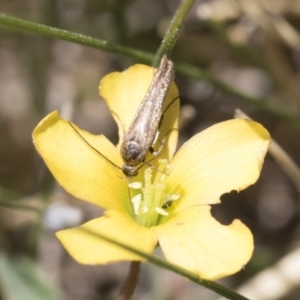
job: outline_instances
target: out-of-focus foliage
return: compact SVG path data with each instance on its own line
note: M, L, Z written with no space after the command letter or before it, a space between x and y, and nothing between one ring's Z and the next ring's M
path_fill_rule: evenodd
M81 202L67 194L55 183L35 151L31 139L31 131L43 117L57 108L66 119L71 119L81 127L96 134L104 134L113 141L117 142L117 130L105 104L98 94L98 82L106 74L114 70L120 71L135 63L127 58L70 43L0 27L0 252L30 257L61 289L60 298L80 300L105 299L115 296L127 272L127 265L123 263L101 267L77 265L64 251L54 236L54 231L73 226L99 216L102 212L93 206ZM263 97L276 112L284 111L293 116L300 116L300 34L300 2L292 0L235 0L213 0L209 1L197 1L186 23L172 54L172 61L189 63L259 102ZM36 0L2 0L0 11L14 16L156 53L168 24L181 1L141 0L122 1L68 0L40 1ZM299 247L300 231L300 202L299 191L273 158L268 156L258 183L243 192L226 194L222 198L222 208L218 204L212 208L215 217L223 223L230 223L233 218L241 219L253 232L255 239L255 253L250 263L238 274L222 281L226 285L235 289L247 280L255 278L259 272L284 258L292 249ZM214 83L194 80L177 75L175 79L181 94L181 114L180 143L214 123L232 118L235 109L240 108L267 128L273 137L299 166L300 162L300 131L267 111L246 103L232 93L221 92ZM158 298L163 299L215 299L216 295L184 280L175 275L144 265L136 295L138 299ZM300 281L293 272L293 284L272 298L259 298L294 300L299 299ZM24 268L11 263L4 266L20 278ZM31 293L41 285L39 281L30 281L25 285ZM13 292L21 292L22 283L15 283ZM2 279L0 287L0 296L5 296ZM6 275L2 262L0 273Z
M28 300L54 300L58 299L58 294L54 286L49 283L47 277L39 270L37 265L28 259L24 258L16 258L12 256L10 257L4 254L2 254L0 258L0 278L1 294L4 300L17 300L21 299Z

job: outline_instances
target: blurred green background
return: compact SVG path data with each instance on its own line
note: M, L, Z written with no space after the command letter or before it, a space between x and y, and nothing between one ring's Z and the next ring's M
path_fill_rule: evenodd
M68 299L81 300L114 299L127 273L128 263L91 267L79 265L69 257L54 236L56 229L74 226L101 214L101 210L72 197L55 183L32 144L31 133L39 121L49 112L58 109L64 117L95 134L103 134L116 143L118 139L116 126L103 100L98 94L98 85L101 78L110 71L121 71L137 62L131 59L63 41L23 32L0 26L0 300ZM216 81L200 81L178 74L175 79L181 95L180 144L214 123L233 118L234 110L238 107L266 127L274 138L299 165L300 157L300 0L208 0L195 2L172 54L172 61L188 63L212 76ZM259 181L255 185L239 193L233 192L222 197L222 204L213 207L213 215L222 222L230 223L233 218L240 218L252 231L255 238L255 252L249 264L236 275L220 280L220 283L238 291L262 289L255 299L299 299L300 291L300 210L299 187L285 173L272 157L268 154ZM155 53L180 2L163 0L105 0L1 0L0 12L32 21ZM144 264L138 287L135 294L136 299L218 299L217 295L169 272ZM218 88L220 82L226 83L232 90L225 91ZM263 98L271 109L260 109ZM295 255L287 265L292 250ZM245 97L238 97L234 91L242 93ZM255 286L251 280L258 279Z

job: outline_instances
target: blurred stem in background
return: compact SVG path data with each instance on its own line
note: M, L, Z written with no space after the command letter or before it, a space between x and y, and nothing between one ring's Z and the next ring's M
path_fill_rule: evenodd
M194 0L185 0L187 1L182 1L182 3L176 12L172 20L163 40L158 50L154 59L153 66L158 66L160 61L161 57L166 53L170 54L176 43L185 20L192 7L194 3Z
M282 55L284 51L299 50L299 34L285 18L285 16L265 7L265 15L251 16L267 34L265 48L256 48L270 53L267 57L255 52L255 47L251 48L246 44L235 44L230 38L228 29L232 23L220 22L215 19L206 20L206 24L225 41L233 55L238 58L237 67L243 66L259 68L267 73L276 88L280 88L283 93L278 94L283 108L273 105L272 95L268 98L253 96L243 92L234 87L219 80L208 72L196 66L183 63L176 63L176 73L198 80L206 81L212 86L242 102L249 104L259 110L265 111L275 116L280 120L291 125L300 130L300 117L296 110L291 109L293 102L287 99L286 95L292 95L289 90L293 77L296 77L296 73L289 73L287 69L291 63L288 56ZM48 37L63 40L131 58L150 64L157 64L160 55L171 50L178 36L176 28L172 29L173 34L166 38L156 55L135 49L123 46L127 44L128 24L125 17L126 1L118 0L109 1L114 22L113 43L79 34L55 28L55 26L64 28L65 23L58 21L57 9L58 1L54 0L48 3L39 4L38 21L49 26L27 21L0 13L0 23L5 29L26 31L40 35L37 39L28 35L20 36L29 53L28 66L33 94L34 109L40 114L45 114L47 80L48 68L52 58L54 40L46 38ZM17 210L24 209L24 213L32 210L37 215L39 220L33 224L29 244L31 258L36 258L41 236L44 232L42 220L45 208L49 202L49 196L53 188L54 180L47 171L46 176L42 173L42 180L40 189L44 194L36 194L42 207L38 208L27 203L18 195L15 201L9 201L13 198L7 197L1 198L0 207L11 207ZM299 169L295 162L290 163L290 157L280 149L273 153L275 159L290 177L300 192ZM218 289L214 283L203 281L197 279L212 290ZM286 49L281 44L272 34L272 28L276 30ZM238 296L220 292L223 296L227 295L229 299L246 299ZM250 11L246 11L246 6L243 12L243 18L249 17ZM299 93L294 93L295 99L299 98ZM244 1L235 1L241 5ZM257 7L265 4L256 3ZM187 12L182 11L182 18ZM184 1L190 5L192 1ZM273 150L274 142L270 150ZM7 272L3 275L7 277ZM278 127L283 124L277 124Z
M160 61L162 56L166 53L170 54L175 45L175 44L185 21L194 3L194 0L183 0L177 10L167 30L163 40L160 46L154 59L153 65L156 66L158 65ZM140 269L140 262L132 261L130 265L130 269L124 284L120 293L120 299L126 300L130 300L134 293L136 286L138 282L138 276Z
M269 149L269 153L273 156L277 163L284 171L289 177L297 189L300 196L300 169L298 165L296 163L288 154L276 141L272 140L272 142L270 145ZM245 119L252 120L249 116L242 111L238 109L235 112L235 118L241 118Z
M150 53L115 44L102 40L63 30L24 20L4 14L0 14L0 25L8 26L14 29L22 30L55 38L75 43L113 53L129 57L148 64L152 62L154 55ZM201 69L185 63L176 63L176 70L178 73L197 80L202 80L208 82L213 86L229 95L236 97L236 99L247 103L258 109L265 111L277 117L281 120L293 126L298 130L300 130L300 116L294 114L289 111L282 105L282 108L275 107L269 99L261 97L254 97L237 90L231 86L216 79Z
M227 288L216 282L200 278L198 275L188 270L184 269L157 256L152 254L145 253L139 250L124 244L116 241L108 237L103 235L84 228L80 226L80 230L90 235L106 241L138 255L144 258L152 264L159 267L164 269L169 270L186 278L197 284L217 293L218 294L225 297L226 299L235 300L249 300L249 299ZM137 262L134 262L134 268L139 268Z
M46 107L48 76L49 66L51 62L52 54L52 48L53 40L29 39L29 42L25 44L28 49L27 53L30 55L28 68L31 72L32 88L34 92L34 106L37 110L38 114L44 114ZM44 166L43 173L39 178L40 190L41 191L40 198L43 203L43 207L40 212L38 217L31 225L31 229L29 232L28 244L30 257L36 260L38 259L40 247L40 241L44 232L44 214L49 205L51 193L55 184L54 178L50 175L48 170ZM57 5L57 0L46 2L41 4L41 16L47 24L55 25L57 20L57 13L56 9ZM39 49L36 51L30 51L32 48L32 43L34 43L34 49Z

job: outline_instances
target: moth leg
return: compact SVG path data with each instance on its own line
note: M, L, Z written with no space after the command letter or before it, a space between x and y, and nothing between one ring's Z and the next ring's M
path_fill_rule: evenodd
M151 146L149 149L149 151L152 155L156 157L156 156L160 155L161 152L168 136L172 131L178 131L178 129L177 128L173 128L169 130L162 140L158 140L159 133L159 129L156 133L155 137ZM154 148L157 142L157 141L161 142L160 143L158 150L156 152Z
M150 153L155 156L158 156L162 150L164 144L168 135L169 135L171 131L175 130L179 130L174 128L170 130L169 130L165 136L161 141L160 139L160 145L158 150L156 152L154 148L158 140L159 134L160 134L160 130L158 129L156 133L151 146L149 149ZM179 99L179 96L178 96L172 100L165 109L162 114L159 124L158 128L160 128L162 124L164 116L164 115L174 102Z

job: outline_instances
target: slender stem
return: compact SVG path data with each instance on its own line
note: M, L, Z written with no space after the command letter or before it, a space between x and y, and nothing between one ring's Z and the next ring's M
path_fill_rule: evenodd
M98 49L106 51L111 53L115 53L119 54L139 60L143 62L151 63L153 55L150 53L133 49L134 48L124 47L120 45L107 42L107 41L94 38L80 34L71 32L64 30L21 19L1 13L0 16L0 25L8 26L13 28L30 32L67 41Z
M128 274L125 282L120 292L119 299L120 300L130 300L132 297L134 293L136 285L137 285L139 272L141 263L140 261L132 261L130 265L129 273Z
M105 235L100 234L86 229L80 226L79 229L86 233L104 240L114 245L116 245L122 248L138 255L142 258L147 260L154 265L158 266L158 267L166 269L178 274L202 286L207 288L228 299L233 300L249 300L249 299L221 285L215 282L203 279L202 279L196 274L183 268L169 262L164 259L160 258L157 256L146 253L127 245L117 241Z
M291 180L295 185L300 195L300 169L298 165L295 162L283 149L280 145L273 140L269 148L269 152L285 172L290 178Z
M273 157L276 161L290 178L293 183L294 183L300 195L300 169L298 165L296 163L285 151L276 141L272 140L272 142L269 147L269 152ZM251 118L243 112L241 110L237 109L235 112L235 117L239 118L243 118L251 120Z
M158 65L161 58L165 53L170 53L172 50L177 40L182 27L185 20L195 1L196 0L183 0L181 4L177 10L172 20L163 40L156 54L153 65L156 66Z
M152 53L136 50L135 49L114 44L98 39L71 32L27 21L0 13L0 25L5 25L13 28L27 31L55 38L72 42L112 53L115 53L130 57L142 62L149 64L151 63L154 57ZM224 83L216 79L212 76L200 69L188 64L180 63L176 63L175 69L178 73L197 80L202 80L208 82L213 86L224 92L248 103L257 108L265 111L274 115L280 119L292 125L297 129L300 130L300 119L299 115L293 115L285 110L273 107L270 100L266 98L250 96L237 90L231 86Z
M190 78L193 78L197 80L202 80L210 83L214 87L219 89L227 94L234 96L248 104L249 104L256 108L267 112L292 125L299 130L300 128L300 116L298 115L289 113L286 109L282 108L283 109L276 108L270 104L272 102L268 99L263 97L254 97L243 93L229 85L218 80L208 73L198 68L188 64L182 63L176 63L175 68L177 72Z

